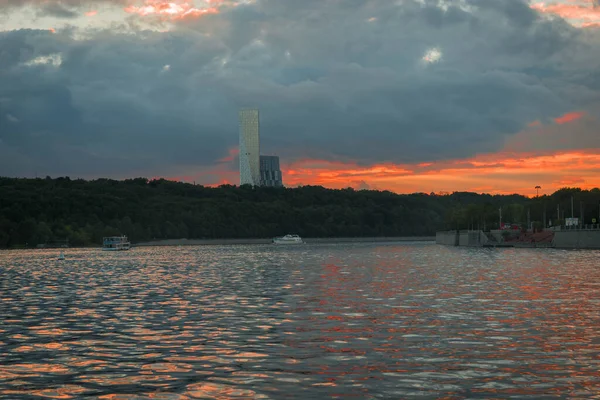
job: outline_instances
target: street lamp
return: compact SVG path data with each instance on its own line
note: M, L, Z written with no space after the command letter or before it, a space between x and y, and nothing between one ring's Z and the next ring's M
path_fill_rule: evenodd
M541 186L537 185L539 186L535 186L536 192L536 197L539 197L539 189L541 189Z

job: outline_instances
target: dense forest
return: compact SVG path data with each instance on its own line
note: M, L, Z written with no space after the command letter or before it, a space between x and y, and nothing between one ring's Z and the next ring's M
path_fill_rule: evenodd
M600 214L600 190L562 189L549 196L540 196L531 199L520 195L505 196L457 192L450 194L418 194L401 195L386 191L356 190L350 189L334 190L316 186L293 188L279 188L223 185L215 188L163 180L132 179L123 181L104 179L90 181L48 177L44 179L0 178L0 248L29 246L68 240L70 246L101 245L103 236L126 234L134 242L173 238L267 238L294 232L305 237L429 236L442 229L498 228L500 207L503 222L526 224L528 220L534 225L542 226L545 214L547 224L560 225L562 218L571 216L571 202L573 197L573 215L578 218L583 211L585 223L589 223ZM557 205L560 212L558 221Z

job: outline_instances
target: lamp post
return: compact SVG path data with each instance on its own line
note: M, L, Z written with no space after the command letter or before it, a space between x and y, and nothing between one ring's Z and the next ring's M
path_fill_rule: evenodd
M539 198L539 191L541 188L541 186L537 185L535 186L536 192L536 198L540 199ZM544 224L543 228L545 229L545 209L544 212ZM528 211L528 220L529 218L529 209ZM527 227L530 228L530 226ZM529 220L528 223L529 225Z
M500 206L499 211L499 228L498 228L499 230L502 229L502 209Z

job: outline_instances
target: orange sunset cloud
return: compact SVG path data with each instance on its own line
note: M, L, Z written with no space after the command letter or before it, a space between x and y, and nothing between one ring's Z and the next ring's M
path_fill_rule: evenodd
M540 12L546 14L556 15L567 20L571 21L576 25L583 27L590 27L600 25L600 8L594 6L594 0L572 0L567 3L551 2L553 3L539 2L533 3L531 7Z
M586 114L583 112L572 112L565 114L562 116L554 119L554 121L558 124L563 124L575 121L583 117Z
M156 16L162 19L181 20L191 18L197 18L207 14L215 14L219 12L218 8L214 6L203 8L197 8L191 3L186 1L170 0L172 1L156 0L146 0L144 6L138 6L132 5L125 8L125 12L142 16ZM211 3L219 4L220 2L211 1Z
M600 148L597 141L597 136L586 124L595 119L585 111L571 111L555 118L548 125L537 120L529 124L522 132L505 138L504 146L498 152L481 154L469 158L413 163L378 163L370 164L348 161L336 161L321 159L300 159L287 164L284 157L281 163L284 184L288 187L315 185L336 189L344 188L386 190L398 193L464 191L497 194L513 194L534 195L534 186L541 185L544 193L550 193L567 186L575 186L585 189L600 187ZM228 154L220 159L217 164L189 176L186 181L206 182L215 187L221 184L239 184L239 172L235 170L234 163L239 153L237 147L228 149Z
M522 153L503 151L496 153L479 155L471 158L424 163L406 164L383 163L365 166L355 162L344 162L309 159L305 159L282 165L284 185L288 187L315 185L336 189L351 188L358 189L387 190L398 193L467 191L472 192L498 194L511 194L515 193L532 196L536 185L542 186L542 193L550 193L567 186L575 186L585 189L600 187L600 148L593 149L539 153L532 152ZM229 163L237 155L231 150L230 155L222 159L220 164L195 173L190 173L183 177L173 177L167 179L190 182L206 182L208 186L217 186L223 184L239 185L239 172Z
M600 178L598 174L600 167L600 149L563 152L558 152L551 154L525 154L499 153L483 155L463 160L453 160L422 164L405 164L401 165L383 164L368 166L361 166L355 163L343 163L318 160L303 160L290 164L283 171L286 186L311 185L320 185L332 188L353 187L357 189L368 188L393 191L399 193L453 191L468 191L501 194L519 193L529 195L535 185L540 185L549 193L571 184L587 189L600 186Z
M239 149L236 147L237 148L233 148L229 149L228 154L229 155L218 160L220 163L230 162L234 161L235 158L238 157L239 153Z

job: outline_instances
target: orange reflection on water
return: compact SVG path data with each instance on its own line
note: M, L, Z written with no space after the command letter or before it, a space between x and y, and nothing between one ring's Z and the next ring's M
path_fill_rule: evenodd
M21 373L22 372L27 373L31 372L42 373L66 374L72 371L70 369L62 365L58 364L35 364L37 363L25 364L14 364L9 367L13 371Z
M34 345L38 348L41 348L49 350L58 350L65 351L70 349L70 347L62 343L54 342L51 343L39 344Z
M83 393L87 392L88 390L80 386L74 385L67 385L57 388L48 389L32 391L31 395L47 398L58 399L71 399L76 398Z
M30 394L30 391L26 390L12 389L1 389L0 387L0 394L7 395L14 395L15 397L13 398L19 398L17 396L25 396ZM25 386L26 382L22 382ZM15 383L13 380L13 384Z
M122 268L124 276L106 280L107 291L94 297L106 303L97 309L106 316L99 321L75 317L73 311L66 322L56 299L32 313L35 318L8 329L7 338L25 332L21 339L7 340L10 361L25 364L33 356L21 351L39 351L44 361L70 369L69 373L43 372L11 365L0 368L0 380L9 379L12 390L30 388L10 395L0 389L0 397L17 398L36 393L63 396L50 391L58 379L71 379L96 394L112 399L131 398L134 391L141 397L192 398L194 393L207 398L256 398L262 390L277 399L300 389L305 398L358 397L404 398L417 391L426 398L464 398L466 386L478 397L534 396L591 397L600 390L600 344L598 337L600 294L600 270L588 266L598 260L585 252L572 253L553 251L458 249L433 246L392 245L378 246L326 246L316 260L311 246L301 268L283 257L257 281L256 265L217 266L214 280L203 280L191 274L178 290L193 299L180 325L167 320L181 310L168 296L174 280L160 280L156 271L144 294L153 293L157 284L163 288L159 295L139 302L136 291L115 299L106 293L110 290L126 290L131 285L141 290L146 282L139 268ZM260 249L256 252L275 258L281 253L297 257L300 250ZM59 336L37 336L37 330L65 329L66 342ZM91 267L81 282L82 289L88 286L88 276L99 276L103 272ZM210 286L211 293L205 296L193 289ZM84 309L98 302L87 299L79 306ZM191 376L208 384L189 385ZM27 331L30 321L38 321L36 329ZM154 307L161 307L161 313L147 313ZM221 257L229 250L220 248L216 256ZM69 280L78 271L66 270ZM266 289L273 296L266 302Z
M4 367L0 366L0 380L4 381L4 380L8 381L9 380L13 381L17 379L17 378L30 377L36 376L36 374L30 373L24 373L18 372L20 373L11 372L9 367Z
M94 383L103 386L128 385L143 383L156 382L175 380L176 378L166 375L143 375L121 376L125 374L101 374L103 375L81 376L78 379L82 382Z
M163 400L187 400L191 399L187 396L174 393L169 393L153 392L151 393L139 393L138 396L145 398L152 399ZM130 400L133 396L130 394L109 394L103 395L97 397L98 399L109 400Z
M35 349L31 346L27 345L23 345L18 347L13 350L15 352L29 352L34 350Z
M70 360L69 361L69 365L76 367L81 367L100 366L105 366L107 365L105 361L92 359L80 359L74 358Z
M198 384L189 385L188 384L186 394L195 398L214 398L218 399L241 398L265 399L269 397L257 393L251 390L240 389L233 386L216 383L200 383Z
M67 333L68 332L62 329L58 328L45 329L47 328L45 327L31 327L30 330L32 330L35 334L39 335L50 336L59 336L63 335Z
M143 359L150 358L157 358L162 356L162 353L149 353L139 356L141 358L145 358Z
M232 373L232 376L246 377L251 378L259 378L266 379L271 377L271 376L266 374L249 372L243 371L237 371Z
M316 383L312 384L312 386L319 387L335 387L337 386L335 382L324 382L320 383Z
M94 310L92 309L86 309L77 308L70 310L71 314L72 315L78 317L82 317L101 318L101 315Z
M156 363L154 364L148 364L141 366L142 374L156 372L160 373L175 372L189 372L193 370L193 366L189 364L184 364L162 363Z
M26 340L30 339L30 337L20 334L16 334L11 336L12 339L21 340ZM6 320L3 322L8 323Z

